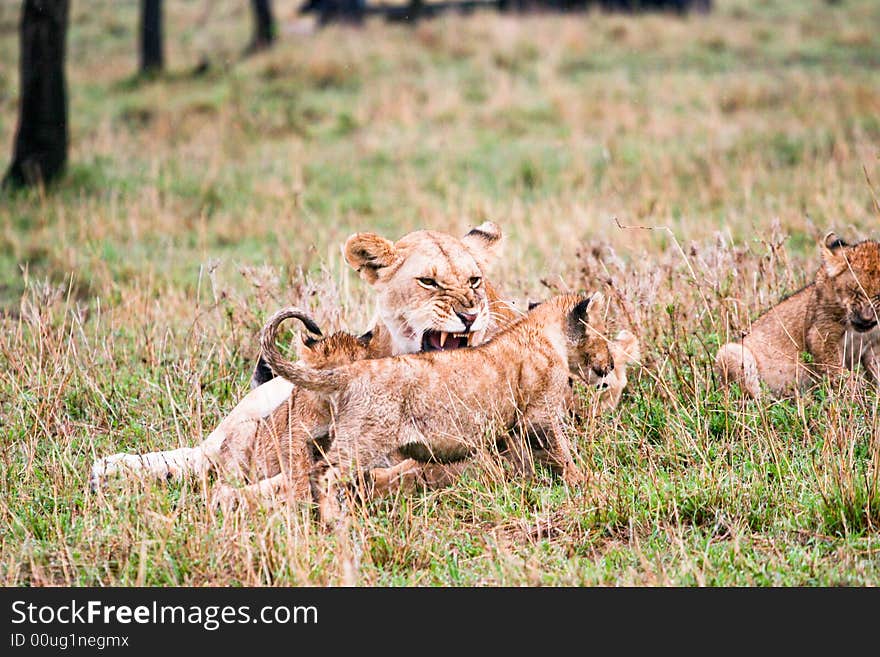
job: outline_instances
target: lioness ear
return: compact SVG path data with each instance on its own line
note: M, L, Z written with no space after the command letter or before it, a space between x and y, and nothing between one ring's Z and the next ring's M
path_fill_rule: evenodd
M394 245L391 241L373 233L355 233L348 238L344 246L344 255L349 265L357 271L365 281L371 284L375 283L378 277L378 270L391 265L394 260L395 250Z
M820 242L820 248L826 273L832 277L836 276L847 268L847 261L843 248L849 245L841 239L833 232L829 232L824 236Z
M499 226L493 222L487 221L469 231L461 240L477 262L481 269L485 270L500 254L502 242L502 232Z
M572 336L576 340L581 340L586 337L587 325L596 323L601 319L600 313L604 304L604 296L601 292L597 292L592 295L578 302L569 314L568 319L568 329Z

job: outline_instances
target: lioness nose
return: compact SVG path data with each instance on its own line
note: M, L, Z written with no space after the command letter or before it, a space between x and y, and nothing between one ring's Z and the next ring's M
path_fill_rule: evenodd
M604 377L608 375L614 368L613 362L609 362L607 366L603 367L599 366L594 366L593 369L596 374L600 377Z
M456 314L461 321L464 325L466 330L469 330L471 326L477 318L477 313L472 313L456 312Z

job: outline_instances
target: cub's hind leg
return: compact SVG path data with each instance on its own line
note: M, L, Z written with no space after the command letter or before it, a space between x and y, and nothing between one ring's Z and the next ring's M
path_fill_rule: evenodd
M425 465L411 458L407 458L389 467L379 467L370 469L370 477L373 495L382 495L400 491L411 492L426 485L423 470Z
M747 347L740 343L727 343L720 348L716 356L715 364L718 374L726 385L732 382L739 383L743 390L754 399L759 400L761 396L760 379L757 362L753 353Z
M384 427L382 433L363 431L362 423L353 412L347 415L342 410L340 422L335 426L330 445L313 469L313 496L317 504L320 518L327 525L341 519L345 512L344 505L349 492L362 500L371 498L371 488L377 488L375 480L370 484L371 475L374 471L379 480L377 492L388 492L400 486L414 484L421 475L421 464L408 459L389 467L389 454L397 452L402 446L430 452L430 447L423 434L413 426Z
M420 489L433 490L449 487L466 475L480 472L482 468L477 456L449 463L421 462L411 458L407 458L389 467L378 467L370 469L370 479L372 483L372 495L377 496L395 493L399 491L410 493Z

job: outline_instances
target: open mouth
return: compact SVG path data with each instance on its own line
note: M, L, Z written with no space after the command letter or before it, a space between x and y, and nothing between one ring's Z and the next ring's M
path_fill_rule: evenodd
M857 318L850 318L850 326L858 332L865 332L869 331L877 326L877 320L865 320Z
M422 351L431 351L457 349L470 346L470 339L472 334L468 332L462 333L453 333L442 331L427 330L423 335L422 340Z

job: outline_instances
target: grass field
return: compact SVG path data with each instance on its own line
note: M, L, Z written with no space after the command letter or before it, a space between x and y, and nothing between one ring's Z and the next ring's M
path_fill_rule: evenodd
M0 583L7 585L876 585L880 580L880 420L877 395L863 384L825 385L794 399L757 404L718 386L710 368L716 347L781 297L809 281L820 263L814 241L829 228L850 239L880 237L880 5L872 0L718 0L711 16L531 15L450 16L410 28L370 21L363 29L333 27L310 35L291 28L297 2L274 2L283 28L275 50L241 61L251 26L246 2L181 0L166 4L168 71L156 80L135 78L137 2L73 3L68 49L72 149L67 177L50 190L0 197ZM214 514L197 482L116 486L100 497L87 490L91 460L115 452L174 448L199 442L246 392L265 316L290 301L310 306L323 327L368 328L372 295L342 261L339 246L356 229L395 237L422 226L459 233L488 218L500 223L507 236L505 258L491 273L511 298L537 301L557 290L605 288L612 302L609 326L634 330L644 355L615 414L572 428L580 462L597 476L605 496L568 489L544 469L530 482L478 475L446 489L371 503L344 531L324 532L308 507ZM17 105L17 10L4 4L0 19L0 167L11 153Z

